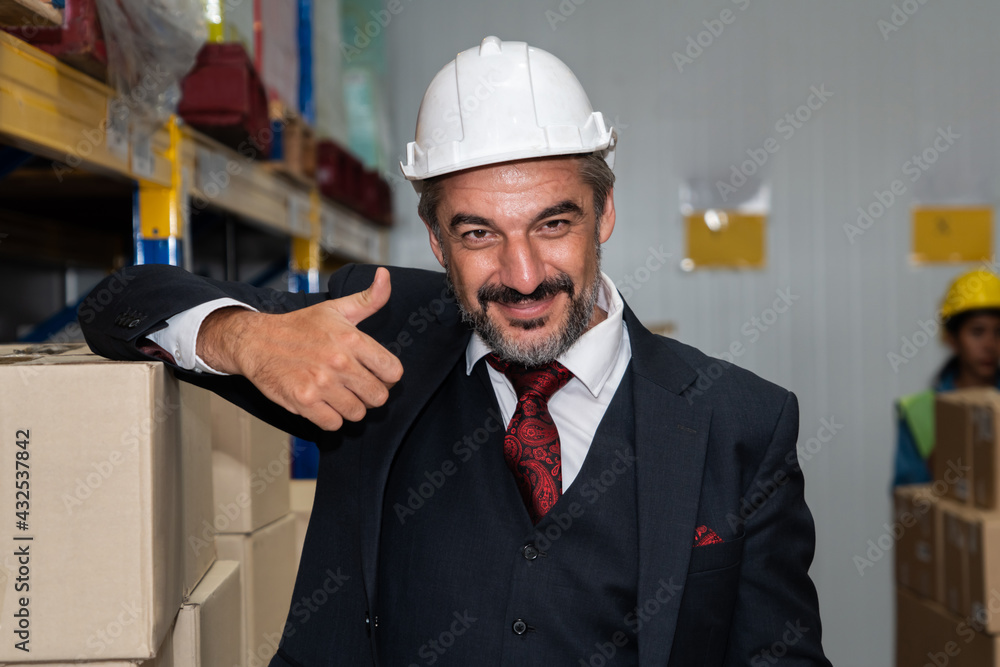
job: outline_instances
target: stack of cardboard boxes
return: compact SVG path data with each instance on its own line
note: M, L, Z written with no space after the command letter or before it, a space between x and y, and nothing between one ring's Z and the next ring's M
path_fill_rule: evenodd
M897 663L899 667L921 666L927 664L986 667L1000 666L1000 459L997 440L1000 415L1000 392L993 389L969 389L939 394L935 408L935 447L933 457L933 484L897 487L895 495L896 514L891 536L895 538L897 594Z
M125 666L168 667L248 667L251 632L281 633L294 576L294 519L288 512L287 465L284 508L286 557L251 548L249 556L228 550L230 535L215 537L219 513L213 480L224 473L214 465L212 433L226 427L214 422L209 392L177 381L162 363L112 362L93 355L81 346L28 347L0 346L0 491L0 595L0 664ZM263 608L279 608L282 618L266 627L248 623L256 611L246 582L254 577L268 581L262 588L277 595L260 603ZM252 544L263 528L237 539ZM252 418L239 412L241 424Z
M247 667L266 666L277 648L289 609L297 564L295 553L295 519L290 506L290 475L291 455L288 436L213 394L210 403L212 421L214 504L214 524L219 557L236 560L242 564L241 581L246 611L244 620Z

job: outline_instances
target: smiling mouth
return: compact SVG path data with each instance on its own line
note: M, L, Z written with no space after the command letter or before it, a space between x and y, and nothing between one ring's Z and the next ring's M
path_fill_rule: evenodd
M497 301L493 302L511 319L519 321L532 320L537 320L543 317L550 309L557 295L553 295L543 299L537 299L525 300L513 303L508 303Z

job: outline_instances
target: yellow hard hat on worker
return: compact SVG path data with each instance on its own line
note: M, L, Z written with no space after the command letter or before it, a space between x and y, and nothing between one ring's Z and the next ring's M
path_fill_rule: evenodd
M941 305L940 317L942 322L946 322L951 318L962 313L974 310L987 309L1000 309L1000 278L984 267L980 267L957 277L951 284Z

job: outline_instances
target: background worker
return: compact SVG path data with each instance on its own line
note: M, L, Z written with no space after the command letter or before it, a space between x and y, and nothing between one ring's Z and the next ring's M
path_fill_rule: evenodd
M953 353L936 375L931 389L904 396L897 400L898 432L894 485L916 484L931 481L931 463L934 447L934 399L937 392L974 387L1000 387L1000 284L1000 277L981 268L958 276L951 284L941 305L940 318L943 325L943 338Z

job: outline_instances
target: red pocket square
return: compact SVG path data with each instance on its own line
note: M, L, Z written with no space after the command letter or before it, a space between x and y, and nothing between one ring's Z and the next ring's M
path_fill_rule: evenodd
M720 543L724 541L712 530L705 525L701 525L696 530L694 544L693 546L695 547Z

